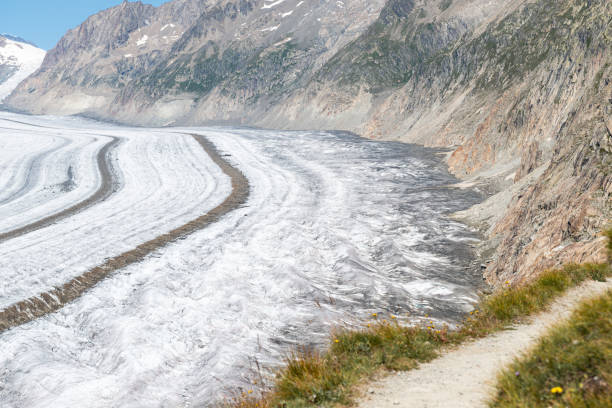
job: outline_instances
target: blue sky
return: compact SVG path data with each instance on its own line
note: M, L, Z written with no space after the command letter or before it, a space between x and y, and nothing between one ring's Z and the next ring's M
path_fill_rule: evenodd
M0 8L0 33L5 33L21 37L47 50L53 48L68 29L76 27L89 16L101 10L120 4L123 0L2 0ZM143 2L157 6L169 0L143 0Z

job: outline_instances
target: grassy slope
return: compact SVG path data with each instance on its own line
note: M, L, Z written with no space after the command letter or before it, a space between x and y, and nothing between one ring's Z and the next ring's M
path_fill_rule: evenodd
M535 348L500 374L496 398L489 404L493 407L557 407L566 406L591 408L612 406L612 290L604 296L585 303L575 312L569 321L556 328L548 335L540 340ZM608 239L608 259L612 264L612 228L605 232Z
M554 329L551 333L541 340L534 350L515 362L500 375L497 396L490 406L498 407L612 407L612 290L602 297L585 303L576 311L568 322Z
M257 397L249 390L227 405L238 407L287 407L326 406L350 403L356 385L381 369L406 370L416 367L419 363L435 359L444 348L500 330L525 317L542 310L565 291L588 279L601 280L612 274L608 264L596 265L570 265L561 270L555 270L544 273L535 281L529 285L517 288L508 287L482 300L479 306L465 321L459 330L451 331L444 327L434 327L433 322L428 327L404 327L398 324L395 316L372 316L372 322L360 331L342 331L334 335L329 350L323 354L302 350L288 359L286 367L278 374L272 389Z

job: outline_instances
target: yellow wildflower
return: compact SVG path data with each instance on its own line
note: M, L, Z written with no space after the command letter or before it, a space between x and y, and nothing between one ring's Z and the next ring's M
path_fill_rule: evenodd
M339 343L339 340L337 339L334 340L335 343Z
M563 388L559 386L558 386L556 387L555 387L551 389L551 393L555 394L559 394L563 393Z

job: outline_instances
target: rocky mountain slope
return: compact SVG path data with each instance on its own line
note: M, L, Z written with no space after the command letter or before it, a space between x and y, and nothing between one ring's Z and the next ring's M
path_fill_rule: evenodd
M27 77L39 68L45 55L45 51L22 39L8 35L0 35L0 103Z
M279 128L320 128L352 130L366 137L392 139L453 148L448 160L451 170L470 183L480 184L496 195L461 216L481 227L490 239L482 255L489 259L485 273L490 282L520 281L541 270L563 262L603 260L603 240L597 233L611 220L612 171L612 3L606 0L389 0L385 1L209 0L175 0L157 9L138 3L126 3L100 13L67 34L46 58L41 69L20 86L7 102L14 108L36 113L83 114L135 124L198 124L228 122Z
M11 106L38 113L54 112L66 114L83 113L132 122L137 111L138 122L162 124L184 120L183 116L196 108L204 95L217 96L231 103L235 117L241 116L245 106L261 98L273 104L288 92L303 87L319 68L341 48L362 33L377 16L385 0L320 1L282 0L175 0L157 8L137 2L126 2L91 17L79 27L70 31L49 54L40 70L11 99ZM233 119L216 106L207 119Z

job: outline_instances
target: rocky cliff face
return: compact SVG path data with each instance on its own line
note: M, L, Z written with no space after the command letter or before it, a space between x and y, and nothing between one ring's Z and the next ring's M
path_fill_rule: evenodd
M448 163L456 174L497 194L486 202L461 215L482 228L490 239L484 254L489 260L485 274L490 282L521 281L542 270L569 261L604 260L603 241L597 234L611 218L612 58L611 3L606 0L389 0L385 1L209 0L175 0L157 9L137 3L126 3L95 16L68 34L46 58L42 68L9 98L11 106L37 113L84 114L136 124L195 124L229 122L281 128L327 128L352 130L367 137L394 139L434 146L454 147Z

